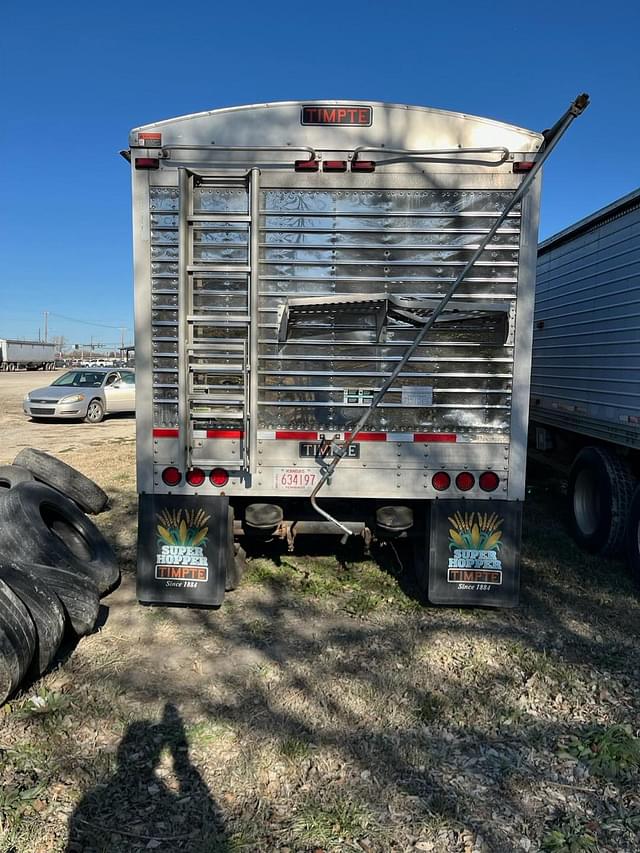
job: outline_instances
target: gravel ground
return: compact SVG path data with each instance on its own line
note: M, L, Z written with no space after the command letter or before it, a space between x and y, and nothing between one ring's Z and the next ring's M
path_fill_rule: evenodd
M98 481L112 495L112 508L96 520L120 553L123 585L105 600L99 631L68 648L50 674L26 688L0 711L0 853L40 853L143 850L308 853L327 851L437 851L441 853L505 853L515 851L604 851L630 853L640 850L639 729L640 723L639 600L624 566L579 553L565 534L562 483L532 470L525 516L522 606L513 612L427 607L401 570L402 554L386 548L367 561L356 551L253 555L248 578L218 612L138 607L133 583L136 511L132 420L107 421L102 425L34 425L19 417L12 393L26 378L19 374L0 378L1 465L10 461L20 447L32 445L52 451Z

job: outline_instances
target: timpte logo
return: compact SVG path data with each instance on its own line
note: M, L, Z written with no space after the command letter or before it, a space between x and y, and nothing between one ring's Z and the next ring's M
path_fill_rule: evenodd
M345 106L323 105L302 106L301 125L308 125L359 126L364 127L372 126L372 108L368 106Z
M498 557L498 552L502 546L502 532L500 528L504 520L495 513L491 514L473 512L464 514L456 513L448 519L452 526L449 531L449 550L453 552L448 562L448 583L468 583L494 585L502 585L502 564Z
M199 582L206 582L208 578L208 561L204 551L209 530L207 524L210 518L203 510L169 510L165 509L157 516L158 552L156 558L155 578L188 583Z

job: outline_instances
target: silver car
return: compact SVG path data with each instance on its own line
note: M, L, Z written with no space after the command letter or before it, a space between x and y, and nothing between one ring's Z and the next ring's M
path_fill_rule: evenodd
M122 412L135 412L135 372L128 369L91 368L70 370L58 378L49 386L36 389L25 396L23 403L24 412L35 420L50 418L83 419L88 423L100 423L107 414Z

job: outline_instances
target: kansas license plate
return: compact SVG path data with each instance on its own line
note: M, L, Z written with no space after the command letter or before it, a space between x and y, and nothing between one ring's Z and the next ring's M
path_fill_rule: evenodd
M322 444L322 442L299 442L299 456L302 458L324 458L330 455L337 456L337 445L331 444ZM350 445L345 456L347 458L359 458L360 450L359 444L355 443Z
M316 472L303 469L291 468L277 468L274 473L274 486L281 490L301 490L310 489L314 487L317 481L318 474Z

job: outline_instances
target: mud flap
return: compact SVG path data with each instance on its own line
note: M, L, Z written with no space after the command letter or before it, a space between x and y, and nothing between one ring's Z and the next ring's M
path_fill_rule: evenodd
M519 601L522 503L509 501L437 500L432 503L431 511L428 598L434 604L461 606L465 605L503 607L516 607Z
M230 548L229 539L229 506L227 496L186 496L157 494L139 496L137 587L137 597L141 603L188 605L198 607L219 606L223 601Z

